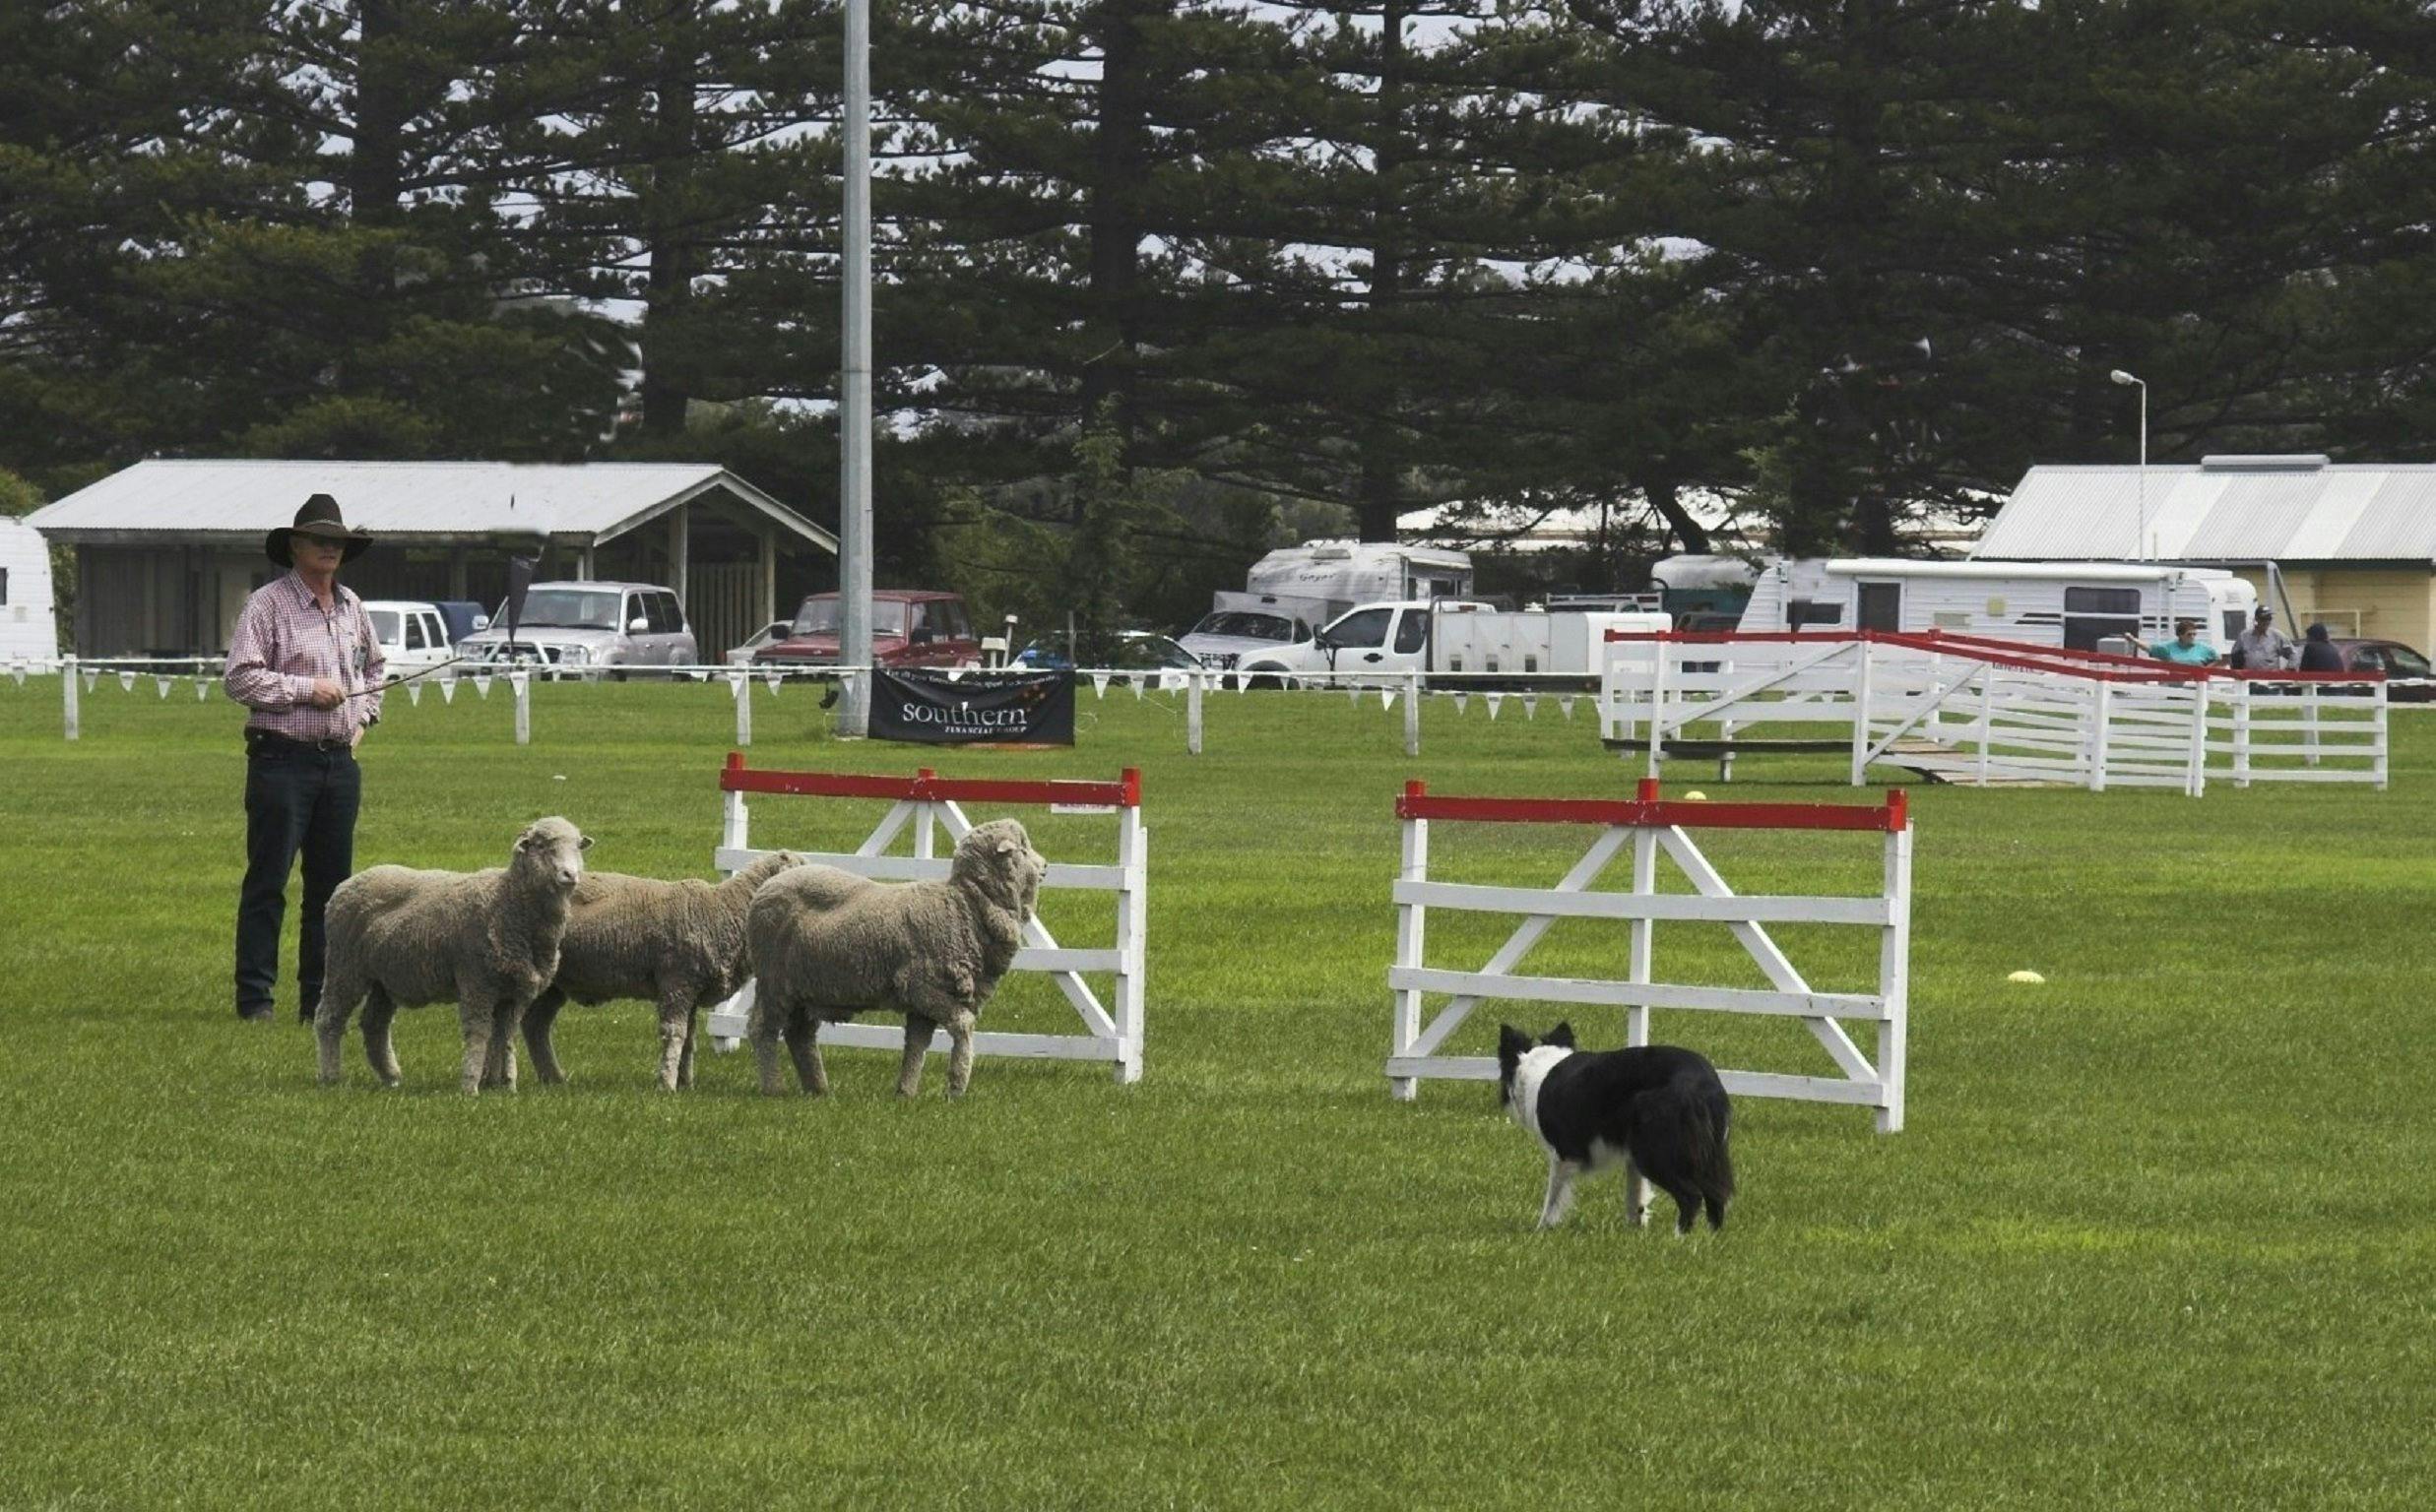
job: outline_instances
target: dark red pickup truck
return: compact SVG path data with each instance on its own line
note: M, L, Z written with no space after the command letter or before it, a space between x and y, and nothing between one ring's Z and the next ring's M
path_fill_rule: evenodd
M873 590L872 598L873 661L886 667L952 667L980 665L982 654L961 596L946 591ZM843 612L838 593L813 594L801 601L788 635L753 652L754 665L801 666L837 664Z

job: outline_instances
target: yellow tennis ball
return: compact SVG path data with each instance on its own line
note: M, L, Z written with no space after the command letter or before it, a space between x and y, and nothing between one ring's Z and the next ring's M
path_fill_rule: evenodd
M1684 799L1694 801L1706 801L1705 793L1699 790L1689 790L1683 794Z
M2009 975L2007 979L2012 982L2036 984L2044 982L2046 978L2038 973L2028 970L2017 970Z

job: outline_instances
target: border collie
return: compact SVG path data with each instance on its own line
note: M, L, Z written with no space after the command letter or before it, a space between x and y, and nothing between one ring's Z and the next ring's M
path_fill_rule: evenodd
M1622 1164L1630 1180L1636 1174L1672 1197L1678 1208L1677 1234L1690 1233L1704 1206L1710 1228L1721 1228L1735 1186L1728 1147L1730 1103L1716 1070L1692 1049L1651 1045L1598 1052L1578 1051L1570 1023L1561 1023L1537 1041L1509 1025L1500 1026L1501 1102L1517 1124L1538 1138L1549 1155L1550 1176L1539 1228L1561 1224L1571 1206L1575 1178ZM1646 1204L1628 1215L1635 1228L1647 1224Z

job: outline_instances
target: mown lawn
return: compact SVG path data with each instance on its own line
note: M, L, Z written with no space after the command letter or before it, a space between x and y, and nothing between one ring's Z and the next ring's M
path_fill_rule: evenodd
M693 1093L657 1095L648 1009L569 1010L557 1035L573 1087L461 1099L451 1013L402 1016L403 1092L378 1092L351 1041L346 1088L315 1088L309 1031L233 1020L227 964L241 834L235 709L100 686L76 746L60 740L55 680L0 690L0 1506L1650 1507L2425 1506L2436 1478L2436 1118L2428 1044L2436 716L2398 712L2394 788L2153 793L1919 788L1909 1128L1880 1137L1860 1110L1744 1101L1735 1139L1744 1191L1725 1234L1683 1242L1625 1230L1614 1184L1593 1184L1569 1230L1534 1234L1542 1162L1481 1085L1431 1084L1410 1106L1384 1094L1397 788L1413 775L1447 792L1608 795L1630 773L1597 750L1588 710L1429 706L1422 759L1400 755L1401 716L1333 696L1230 695L1211 704L1207 754L1185 756L1181 699L1084 696L1081 744L1061 753L942 752L831 742L803 690L755 697L758 765L1095 777L1140 765L1152 837L1148 1077L1122 1089L1101 1068L982 1062L965 1102L893 1101L891 1058L835 1050L828 1102L758 1098L747 1056L705 1058ZM541 690L531 748L511 744L505 697L398 700L368 750L359 862L490 865L527 819L563 811L597 837L594 865L673 875L706 871L732 721L721 691L636 686ZM1718 836L1709 851L1744 890L1868 889L1878 862L1869 837ZM1439 825L1445 875L1546 885L1589 837ZM1827 1070L1799 1030L1660 1014L1659 1035L1756 1069ZM762 799L755 839L847 846L878 806ZM1858 802L1835 762L1751 761L1736 794ZM1659 968L1756 981L1722 935L1662 925ZM1822 929L1785 940L1823 987L1858 981L1875 946ZM1563 927L1534 964L1614 969L1622 928ZM1478 966L1501 926L1436 915L1432 964ZM1103 858L1109 821L1060 817L1036 829L1053 858ZM1058 1028L1061 1002L1027 980L986 1022ZM1072 897L1050 919L1070 944L1106 926ZM1614 1015L1571 1014L1593 1044L1621 1039ZM1496 1004L1457 1047L1491 1041Z

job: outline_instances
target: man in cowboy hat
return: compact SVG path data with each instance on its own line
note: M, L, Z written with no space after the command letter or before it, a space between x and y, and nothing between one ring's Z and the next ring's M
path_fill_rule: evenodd
M324 964L323 911L333 889L350 875L361 781L353 753L365 728L379 721L385 667L381 648L357 596L337 583L338 569L372 544L368 534L349 530L333 497L316 492L297 512L291 526L267 533L264 550L287 574L252 593L239 617L226 658L224 685L230 697L247 707L246 865L236 922L234 985L236 1012L246 1021L272 1021L287 879L301 851L303 880L298 975L300 1016L309 1022L319 999Z

